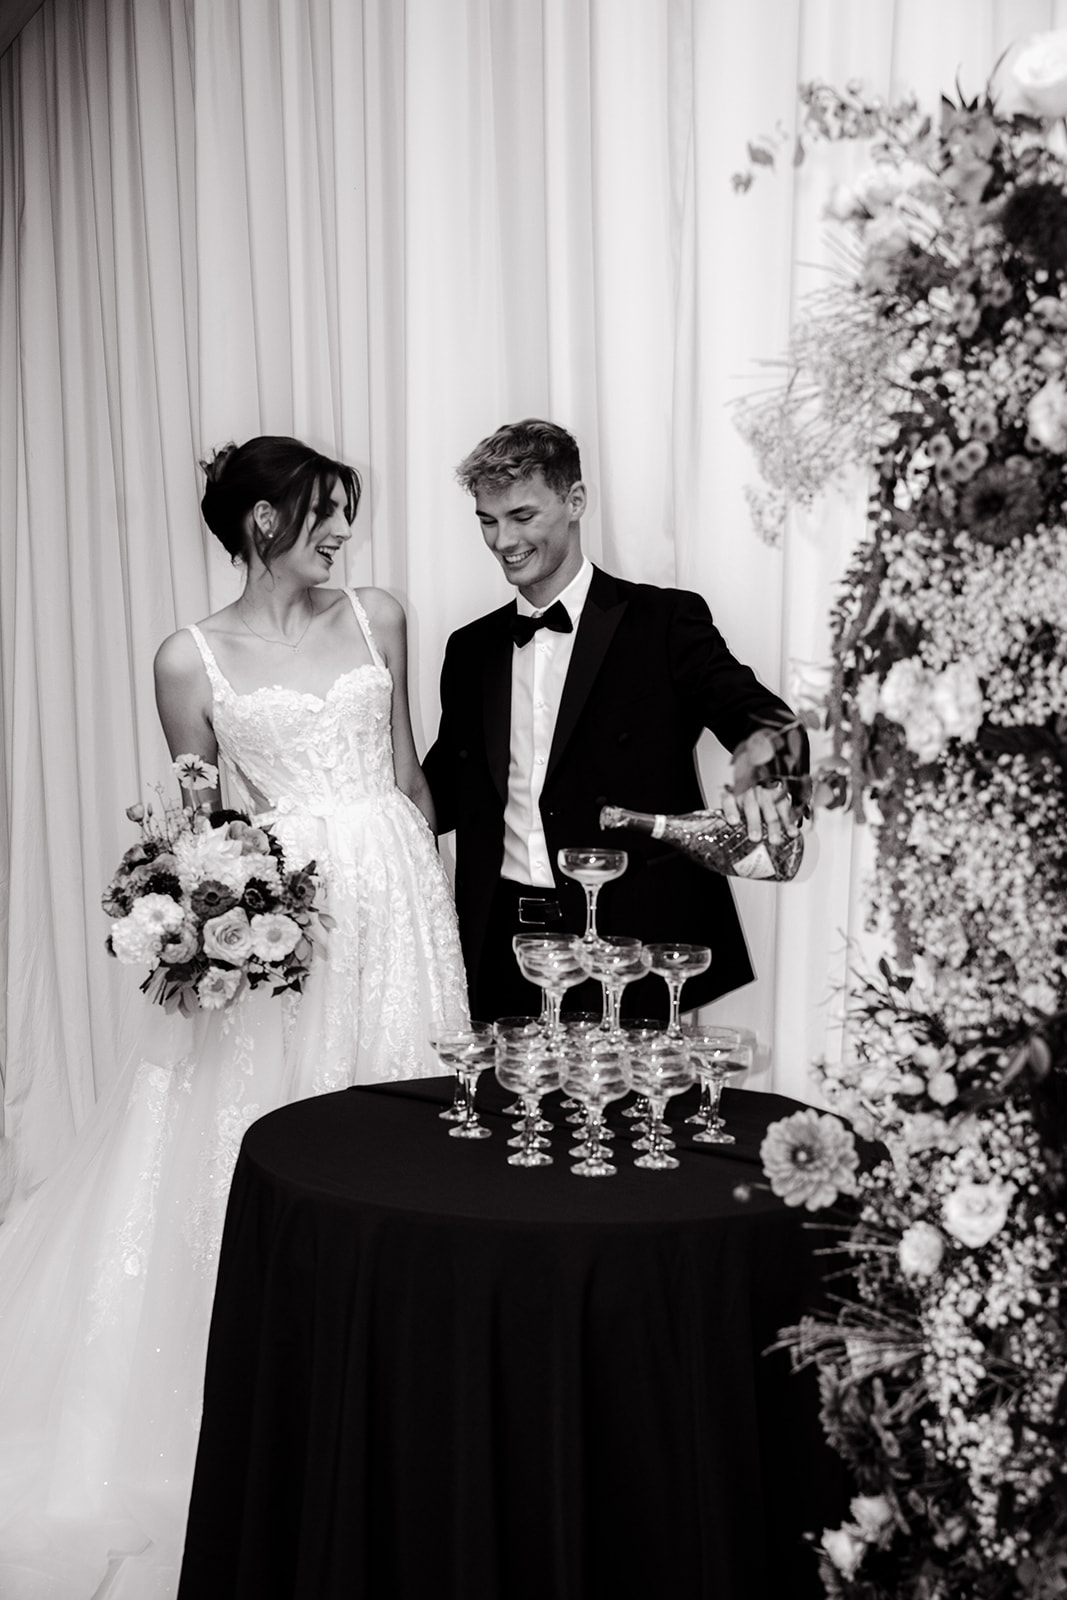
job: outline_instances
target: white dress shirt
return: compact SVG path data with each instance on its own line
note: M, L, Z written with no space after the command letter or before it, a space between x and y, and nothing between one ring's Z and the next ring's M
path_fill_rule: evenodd
M525 646L513 645L511 699L510 753L502 877L538 887L552 888L554 881L539 806L562 693L571 658L578 625L593 575L592 563L585 557L577 574L556 599L564 604L573 624L571 633L561 633L542 627ZM519 594L516 607L521 615L540 616L548 607L534 607Z

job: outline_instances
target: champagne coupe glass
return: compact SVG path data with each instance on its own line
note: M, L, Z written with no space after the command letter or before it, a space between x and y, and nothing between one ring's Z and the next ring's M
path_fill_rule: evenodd
M643 976L649 969L652 959L639 939L627 936L606 936L587 944L584 940L575 939L574 946L577 957L585 972L600 982L604 991L602 1027L610 1037L620 1037L619 1012L623 991L627 984Z
M570 1048L592 1032L600 1033L602 1020L601 1014L571 1012L561 1014L560 1023L565 1048ZM568 1123L583 1123L586 1116L575 1099L568 1094L560 1102L561 1106L568 1114L566 1119Z
M543 1147L544 1141L539 1138L537 1130L540 1098L559 1084L560 1059L544 1037L535 1038L528 1037L498 1038L496 1044L496 1076L502 1087L519 1095L524 1107L521 1145L508 1159L509 1164L527 1167L545 1166L552 1163L552 1158Z
M717 1059L711 1063L710 1069L702 1064L699 1068L702 1074L708 1071L712 1081L712 1091L709 1124L693 1135L694 1142L727 1145L735 1143L735 1136L725 1131L725 1122L719 1110L722 1087L728 1077L744 1072L752 1065L752 1049L750 1045L738 1043L723 1059Z
M640 1018L627 1018L621 1020L620 1031L631 1050L641 1049L652 1039L665 1033L667 1023L658 1019ZM633 1103L622 1110L622 1117L633 1120L642 1120L648 1116L648 1100L643 1094L637 1094Z
M526 978L543 989L548 999L547 1035L552 1038L559 1032L561 1003L566 989L584 981L586 974L575 955L573 938L567 935L518 936L520 941L516 953L520 969Z
M702 1129L711 1126L716 1119L718 1101L722 1086L721 1079L716 1083L715 1063L727 1060L732 1052L737 1050L742 1042L740 1032L735 1028L713 1026L703 1027L697 1024L683 1029L684 1039L694 1058L700 1083L700 1094L697 1108L694 1113L685 1119L686 1124Z
M670 1016L667 1033L676 1040L682 1035L679 1018L681 990L687 979L705 971L711 963L711 949L706 946L683 943L650 943L645 947L652 953L651 970L667 982L670 998Z
M535 947L547 936L542 933L522 933L512 936L512 948L523 975L527 976L519 959L520 950L528 946ZM540 1018L542 1026L547 1027L549 1022L550 1011L547 991L542 987L541 994L541 1013Z
M689 1049L666 1032L634 1054L631 1064L631 1081L634 1088L647 1096L649 1103L649 1122L648 1147L635 1161L635 1166L647 1170L664 1170L678 1168L678 1159L669 1154L662 1130L667 1099L685 1090L694 1082L695 1068Z
M581 883L585 890L587 906L587 921L583 941L587 945L597 940L596 907L598 894L603 884L619 877L625 872L628 862L627 851L597 847L572 847L559 850L557 858L559 867L563 874Z
M630 1084L630 1057L628 1051L613 1041L588 1039L564 1054L560 1081L566 1090L582 1103L586 1111L586 1125L583 1140L570 1152L581 1159L570 1169L575 1175L595 1177L616 1175L618 1169L610 1160L610 1151L605 1142L604 1110L608 1104L627 1094Z
M447 1041L451 1036L463 1032L467 1026L465 1021L456 1020L446 1023L438 1033L429 1037L428 1042L445 1067L454 1074L455 1082L452 1103L438 1113L439 1119L459 1123L465 1122L468 1112L467 1088L464 1080L456 1070L454 1060L442 1053L442 1048L438 1047L438 1039L442 1040L444 1052L449 1050Z
M498 1040L525 1041L547 1043L547 1035L541 1018L530 1016L498 1018L493 1024L494 1037ZM517 1098L503 1108L503 1114L515 1117L523 1116L525 1109L521 1100ZM552 1124L539 1115L536 1131L540 1135L551 1131ZM509 1140L509 1143L520 1143L520 1140Z
M475 1022L468 1026L443 1029L432 1035L429 1042L441 1062L455 1072L457 1081L456 1095L451 1109L455 1126L448 1131L452 1138L483 1139L491 1136L491 1130L480 1121L474 1101L474 1093L478 1075L494 1060L495 1040L491 1026ZM447 1112L439 1114L446 1118Z

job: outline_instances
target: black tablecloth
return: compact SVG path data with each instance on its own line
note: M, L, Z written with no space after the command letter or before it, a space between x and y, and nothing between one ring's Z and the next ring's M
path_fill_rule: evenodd
M726 1090L723 1106L739 1143L727 1151L680 1142L678 1171L638 1171L622 1136L618 1177L587 1180L569 1172L569 1130L554 1135L554 1166L530 1170L508 1167L502 1092L484 1077L478 1091L494 1136L480 1143L451 1139L436 1112L451 1096L451 1079L346 1091L291 1105L258 1121L245 1136L227 1214L207 1368L205 1405L179 1600L794 1600L822 1594L805 1534L840 1520L843 1492L838 1464L821 1439L814 1380L767 1347L818 1298L821 1267L812 1250L824 1241L764 1189L737 1200L735 1186L759 1181L758 1146L768 1122L796 1108L781 1097Z

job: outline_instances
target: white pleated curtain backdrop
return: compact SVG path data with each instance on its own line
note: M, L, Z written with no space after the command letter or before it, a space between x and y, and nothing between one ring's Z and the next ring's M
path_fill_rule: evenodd
M831 177L859 159L848 147L764 179L744 198L729 188L749 138L793 121L796 82L812 76L935 99L956 81L978 93L1001 49L1021 34L1067 22L1061 0L444 0L48 0L0 60L0 687L4 1129L0 1192L46 1174L135 1044L142 1002L135 974L106 957L99 892L134 833L124 809L166 775L168 757L154 711L150 662L161 637L234 597L239 580L200 522L198 456L257 432L292 432L357 464L366 486L345 579L388 587L408 608L414 727L422 751L436 730L438 669L448 632L508 594L453 476L455 462L501 421L547 414L578 434L592 495L585 540L591 556L628 578L700 589L735 652L786 693L790 659L825 660L831 588L862 525L863 487L790 529L782 550L767 549L752 531L742 491L751 471L729 405L784 346L799 296L826 255L819 212ZM711 1009L755 1032L760 1046L755 1084L811 1099L810 1062L841 1047L835 1025L849 939L859 939L863 838L836 814L819 819L816 869L785 891L743 884L739 896L761 982ZM720 754L708 751L709 793L726 773Z

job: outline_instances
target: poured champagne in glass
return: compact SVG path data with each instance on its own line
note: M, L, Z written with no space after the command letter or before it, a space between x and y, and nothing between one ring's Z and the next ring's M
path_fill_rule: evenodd
M625 872L628 862L627 851L595 847L571 847L560 850L557 857L559 868L563 874L581 883L586 893L587 919L583 942L589 944L597 940L596 917L597 898L603 884L618 878Z
M681 1038L680 1015L680 995L685 981L707 970L711 961L711 949L706 946L683 943L650 943L645 947L651 954L651 971L664 979L668 986L670 1001L670 1014L667 1031L672 1038Z

